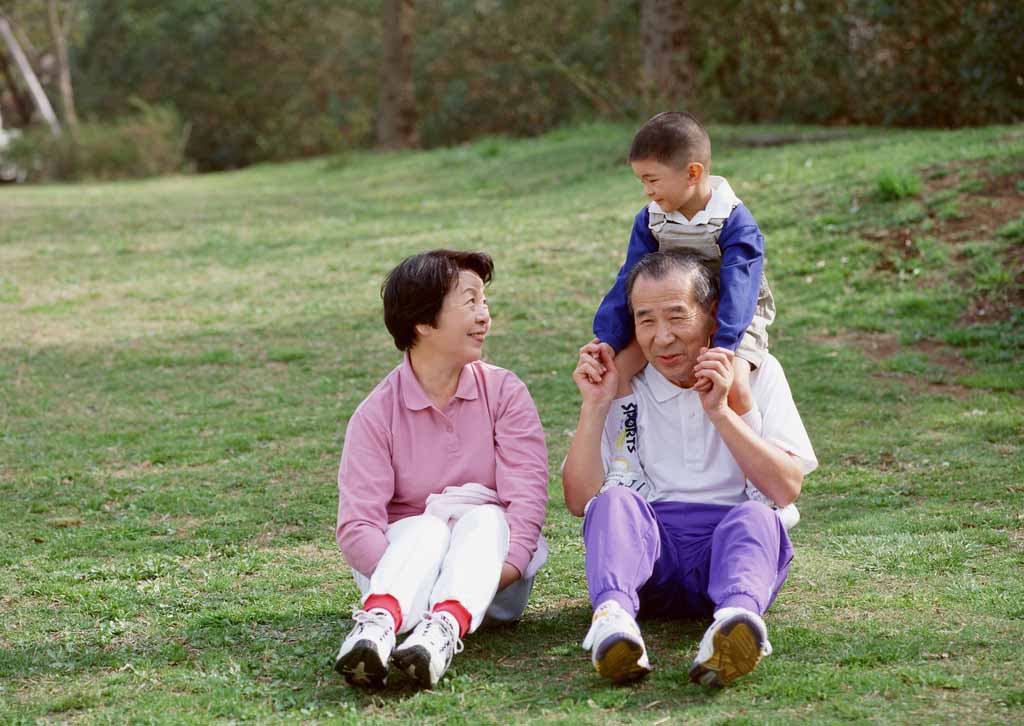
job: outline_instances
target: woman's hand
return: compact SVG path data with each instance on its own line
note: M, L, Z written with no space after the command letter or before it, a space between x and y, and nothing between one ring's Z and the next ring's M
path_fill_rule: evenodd
M506 562L507 563L503 563L499 582L498 589L500 591L504 589L521 578L521 574L516 567Z

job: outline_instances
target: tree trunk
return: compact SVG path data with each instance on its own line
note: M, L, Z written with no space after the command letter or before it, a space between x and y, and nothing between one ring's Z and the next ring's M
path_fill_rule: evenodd
M59 136L61 132L60 124L27 58L21 48L8 21L0 16L0 35L6 43L20 71L34 101L39 111L55 136Z
M49 30L56 60L56 72L60 94L64 120L73 135L78 123L74 100L67 46L67 24L62 25L59 14L58 0L48 0L48 18ZM69 8L67 21L69 24L73 10Z
M31 108L31 101L16 85L13 73L7 61L6 55L0 49L0 74L5 80L22 126L28 126L31 122L32 109Z
M415 99L412 76L412 49L415 6L415 0L384 0L382 18L382 57L379 80L379 110L377 124L377 142L380 147L390 149L415 148L418 144Z
M641 0L641 36L643 52L644 88L645 101L652 110L678 110L692 98L696 81L696 74L689 57L687 4L681 0Z

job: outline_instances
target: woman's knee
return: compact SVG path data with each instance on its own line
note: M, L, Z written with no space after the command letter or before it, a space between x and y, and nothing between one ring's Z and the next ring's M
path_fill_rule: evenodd
M441 543L447 543L450 533L447 523L437 517L427 513L425 513L400 520L392 525L389 529L388 536L390 542L397 538L412 537L425 544L434 542Z
M483 528L508 532L508 525L504 512L500 507L493 505L479 505L470 508L466 513L462 515L456 524L456 529L463 528Z

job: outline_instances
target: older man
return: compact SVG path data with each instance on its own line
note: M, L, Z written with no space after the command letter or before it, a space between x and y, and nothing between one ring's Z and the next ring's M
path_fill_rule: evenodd
M747 480L782 507L798 497L804 476L818 464L779 362L769 354L751 378L751 396L734 412L726 400L733 379L731 351L707 347L714 331L718 280L696 257L679 252L657 252L644 257L633 269L626 285L639 344L649 364L626 386L617 380L611 352L605 345L584 345L573 377L583 397L578 427L563 468L564 495L570 512L585 517L586 573L594 616L583 646L591 649L596 671L617 683L643 678L651 669L636 618L638 614L667 617L713 617L690 671L691 681L719 687L752 670L771 650L763 617L784 582L792 556L791 542L775 511L743 494ZM636 424L625 448L619 425L624 410ZM622 468L638 456L643 468L637 476L623 476Z

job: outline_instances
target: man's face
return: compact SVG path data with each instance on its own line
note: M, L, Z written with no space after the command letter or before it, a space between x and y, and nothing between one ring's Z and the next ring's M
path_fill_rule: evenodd
M667 213L680 210L688 203L695 194L696 186L690 176L687 166L679 169L652 159L630 162L635 175L641 182L648 198L656 202Z
M714 311L706 312L696 304L687 276L679 270L673 270L659 280L642 275L635 280L631 296L637 340L646 359L669 381L681 387L688 388L694 384L693 369L702 347L707 347L715 326Z

